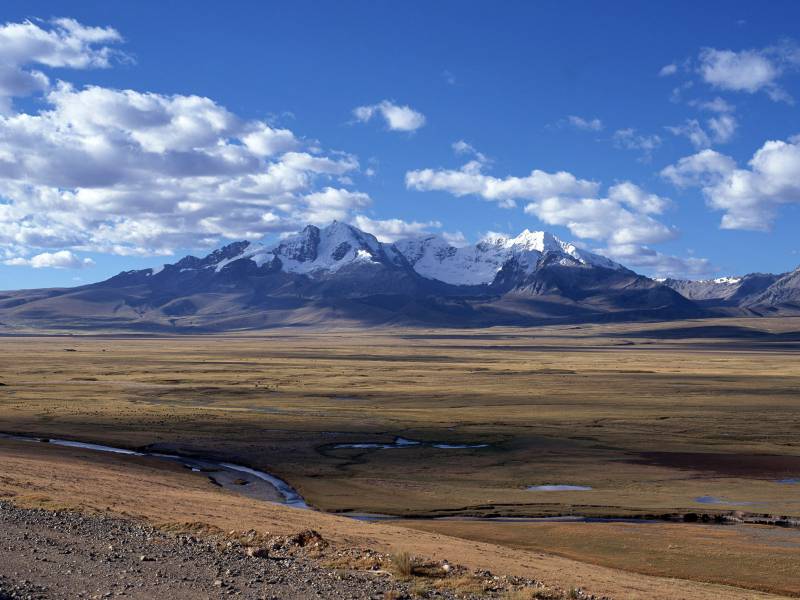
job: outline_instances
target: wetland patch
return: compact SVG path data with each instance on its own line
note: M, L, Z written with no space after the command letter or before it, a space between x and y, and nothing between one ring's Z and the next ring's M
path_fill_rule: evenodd
M591 491L593 488L589 486L564 484L547 484L543 485L528 486L525 491L538 492L552 492L575 491Z
M431 442L414 440L405 438L398 436L391 442L361 442L333 444L332 449L365 449L376 450L397 449L417 447L427 447L441 449L471 449L486 448L490 445L486 443L465 444L461 443Z

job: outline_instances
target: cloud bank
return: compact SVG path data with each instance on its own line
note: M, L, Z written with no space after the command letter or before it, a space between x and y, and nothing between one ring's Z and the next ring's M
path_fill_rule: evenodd
M0 244L8 264L73 268L86 265L73 252L94 252L128 255L172 254L176 249L216 245L223 239L259 238L268 233L293 230L308 222L322 224L334 219L347 219L371 204L369 195L349 188L351 175L359 171L359 161L348 153L321 149L319 144L262 120L242 118L209 97L87 86L80 89L64 81L55 82L31 67L108 68L120 54L108 46L123 40L113 28L89 27L67 18L48 23L27 22L0 26L0 99L7 110L0 114ZM9 97L38 93L41 107L37 112L15 112ZM388 111L393 124L408 128L403 112Z

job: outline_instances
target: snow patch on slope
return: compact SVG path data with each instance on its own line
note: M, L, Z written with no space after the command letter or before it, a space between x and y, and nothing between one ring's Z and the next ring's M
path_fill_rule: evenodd
M563 256L557 262L569 266L576 261L581 264L621 270L621 266L601 256L579 249L572 244L562 241L553 235L542 231L533 231L526 230L514 238L497 234L491 234L474 246L454 247L438 236L433 235L398 241L395 245L417 272L424 277L455 285L473 285L490 284L509 261L515 259L520 267L527 273L533 272L545 252Z
M298 233L287 237L275 245L269 246L259 243L250 243L238 254L208 266L219 272L232 262L248 258L259 267L278 258L281 263L281 269L285 272L305 274L322 273L331 273L353 263L379 263L382 257L396 264L401 260L399 253L391 246L384 246L372 235L340 222L335 222L324 228L308 226Z

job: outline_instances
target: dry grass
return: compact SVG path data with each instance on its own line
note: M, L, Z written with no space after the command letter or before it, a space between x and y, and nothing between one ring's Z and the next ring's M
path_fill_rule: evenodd
M638 330L697 326L759 328L775 334L800 330L799 319L762 319L677 324L552 327L531 330L316 332L278 330L261 334L182 338L48 337L1 338L0 385L0 430L91 440L131 447L157 443L167 448L216 454L274 472L294 483L313 505L326 510L356 509L397 514L498 513L513 515L583 514L602 515L726 510L729 506L700 505L693 500L702 495L756 502L760 511L800 516L800 486L779 485L774 469L767 474L715 472L713 462L693 471L667 461L644 460L648 450L799 457L796 432L800 369L796 348L779 338L695 340L642 337ZM647 534L634 544L620 531L608 536L600 526L576 536L509 535L507 526L451 530L455 534L538 551L552 550L574 558L647 573L719 581L765 589L794 589L794 577L778 569L797 549L742 545L740 540L695 541L691 532L674 541L685 561L659 549ZM390 441L395 434L420 440L492 444L480 450L440 450L423 446L394 451L335 450L331 444L354 441ZM4 489L45 505L65 502L46 488L32 489L15 478ZM569 483L594 487L591 492L527 493L526 485ZM734 567L718 568L729 551L736 556ZM771 552L779 557L773 565L762 558Z
M483 595L486 591L486 586L483 580L467 574L465 575L445 578L431 583L431 588L440 590L447 589L459 595Z
M0 429L87 438L132 446L161 442L199 451L223 453L275 471L295 483L316 506L333 511L355 507L374 512L417 513L468 508L475 512L496 512L495 504L508 514L557 514L567 505L590 514L662 512L703 508L692 501L701 494L761 502L765 512L797 514L800 487L766 485L756 478L719 477L707 470L687 479L685 470L635 460L648 450L797 455L793 422L800 383L800 360L779 346L726 340L706 342L650 340L634 336L630 326L577 328L478 332L431 332L429 339L407 339L416 332L357 334L286 334L159 339L69 338L3 338L5 352L0 358ZM443 451L422 447L390 452L330 449L333 442L390 440L393 434L424 440L496 444L484 450ZM553 482L592 485L592 493L531 494L524 486Z
M503 596L503 600L532 600L535 598L533 590L525 588L525 589L510 590L506 592Z
M391 559L392 570L397 577L400 578L407 579L414 575L414 571L416 562L414 558L407 552L401 552L392 556Z

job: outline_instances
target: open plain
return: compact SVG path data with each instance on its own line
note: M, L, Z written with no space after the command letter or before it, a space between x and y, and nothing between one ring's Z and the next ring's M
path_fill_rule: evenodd
M752 597L758 592L800 596L800 529L743 523L723 525L690 522L723 514L744 520L800 518L800 416L800 318L687 321L656 324L557 326L532 329L434 330L407 329L311 330L301 328L215 336L21 335L0 337L0 431L227 460L273 473L293 485L317 512L299 511L232 494L213 485L205 475L143 457L116 456L0 439L0 494L22 505L81 508L142 517L156 523L191 521L244 529L268 526L274 531L311 521L335 539L458 560L471 566L543 579L565 588L576 585L617 598ZM489 517L559 517L634 518L633 522L493 521ZM323 513L366 513L403 517L390 523L366 523Z

